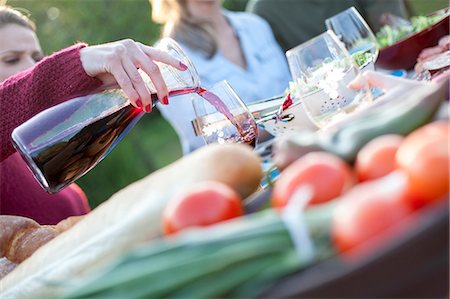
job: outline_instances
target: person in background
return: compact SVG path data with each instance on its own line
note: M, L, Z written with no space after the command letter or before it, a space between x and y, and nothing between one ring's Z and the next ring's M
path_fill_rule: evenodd
M22 216L30 218L41 224L55 224L68 217L86 214L90 209L84 193L77 185L73 184L59 193L50 195L41 188L20 156L13 148L10 137L14 128L45 109L72 98L102 90L108 87L119 87L123 89L133 105L149 112L151 108L151 99L150 92L137 71L138 66L149 75L157 89L158 97L161 102L167 103L167 87L157 66L154 61L161 61L182 70L187 69L181 62L168 54L131 40L125 40L101 45L89 46L83 43L79 43L44 58L35 30L35 25L24 15L18 11L7 6L0 6L0 180L0 214Z
M243 12L233 12L223 9L220 0L150 0L153 21L164 25L161 37L171 37L179 42L190 58L198 71L203 89L207 88L222 80L227 80L245 104L283 94L291 78L285 55L277 43L267 22L258 16ZM177 102L173 107L159 106L161 113L172 125L178 134L185 154L197 149L205 144L202 138L194 134L191 123L195 116L190 97L194 95L186 95L185 99L179 98L173 100Z
M352 6L353 6L359 11L375 34L382 26L380 19L386 12L404 18L409 17L407 8L403 0L250 0L247 5L246 10L262 17L268 21L281 47L286 51L320 34L326 30L325 23L326 19Z

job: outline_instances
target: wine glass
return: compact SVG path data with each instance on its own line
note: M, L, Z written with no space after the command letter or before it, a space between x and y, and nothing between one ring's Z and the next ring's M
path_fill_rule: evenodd
M372 94L367 83L362 76L358 77L363 88L356 90L349 88L348 84L359 76L360 70L357 65L343 45L332 31L328 30L320 35L286 52L289 65L300 100L307 115L317 127L324 129L346 118L350 115L369 106L372 101Z
M361 69L374 69L374 63L378 56L379 51L377 44L376 38L372 31L364 19L354 6L347 9L325 20L327 30L332 30L347 49Z
M196 118L193 122L194 129L198 135L202 136L207 144L216 143L246 143L255 148L258 132L257 125L253 116L249 111L246 106L232 88L227 81L220 81L211 88L207 90L203 90L196 95L193 95L193 105Z

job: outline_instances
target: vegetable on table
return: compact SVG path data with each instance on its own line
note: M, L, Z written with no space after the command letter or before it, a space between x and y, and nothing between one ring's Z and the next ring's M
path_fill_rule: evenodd
M337 247L339 251L344 252L363 245L372 238L386 231L404 218L412 213L411 207L407 205L404 198L408 196L408 186L406 178L402 172L394 172L389 175L376 180L365 182L357 185L341 197L339 203L333 213L332 219L332 234L333 242ZM365 247L365 254L374 249Z
M334 252L330 243L329 233L330 206L310 209L304 217L316 246L313 260L301 260L297 254L286 226L278 214L273 210L261 212L213 226L182 232L170 238L162 239L129 252L112 266L69 290L63 298L67 299L84 298L189 298L238 298L254 296L279 278L319 260L332 256Z
M286 206L290 199L297 190L303 186L311 186L313 195L308 204L317 204L325 202L335 198L342 194L353 185L353 175L352 171L345 161L334 155L324 152L311 152L300 158L285 169L275 182L272 194L272 206L276 208L281 208Z
M190 227L201 226L206 226L214 224L237 217L242 216L243 213L242 200L238 193L230 187L222 183L214 181L204 181L192 185L185 189L180 191L176 196L169 201L163 212L163 221L164 233L169 235Z
M396 161L396 153L404 139L404 136L392 134L387 134L375 138L367 143L357 154L355 164L355 171L359 182L380 178L395 170L397 166Z
M449 187L450 181L449 170L450 160L449 156L450 134L450 123L447 121L435 121L420 128L408 135L398 150L396 156L397 166L407 174L411 192L415 195L410 203L415 208L421 207L427 203L438 200L442 198L449 193Z

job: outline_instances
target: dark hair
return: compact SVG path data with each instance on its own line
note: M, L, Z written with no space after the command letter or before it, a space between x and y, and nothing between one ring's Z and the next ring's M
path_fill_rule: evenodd
M27 16L22 12L9 6L1 5L0 6L0 28L10 24L17 24L17 25L25 27L33 31L37 30L36 29L34 22L30 20L28 16Z

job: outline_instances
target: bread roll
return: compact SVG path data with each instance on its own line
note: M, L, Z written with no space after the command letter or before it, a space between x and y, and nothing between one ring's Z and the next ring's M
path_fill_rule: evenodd
M13 240L17 234L22 232L22 231L35 228L39 228L41 226L37 222L31 219L24 217L19 216L1 215L0 218L0 257L6 256L6 254L10 251L11 243L15 240Z
M17 264L19 264L29 257L40 247L61 233L69 229L80 220L84 216L74 216L66 219L53 226L41 226L35 221L26 217L7 215L0 215L0 278L5 276L14 269Z

